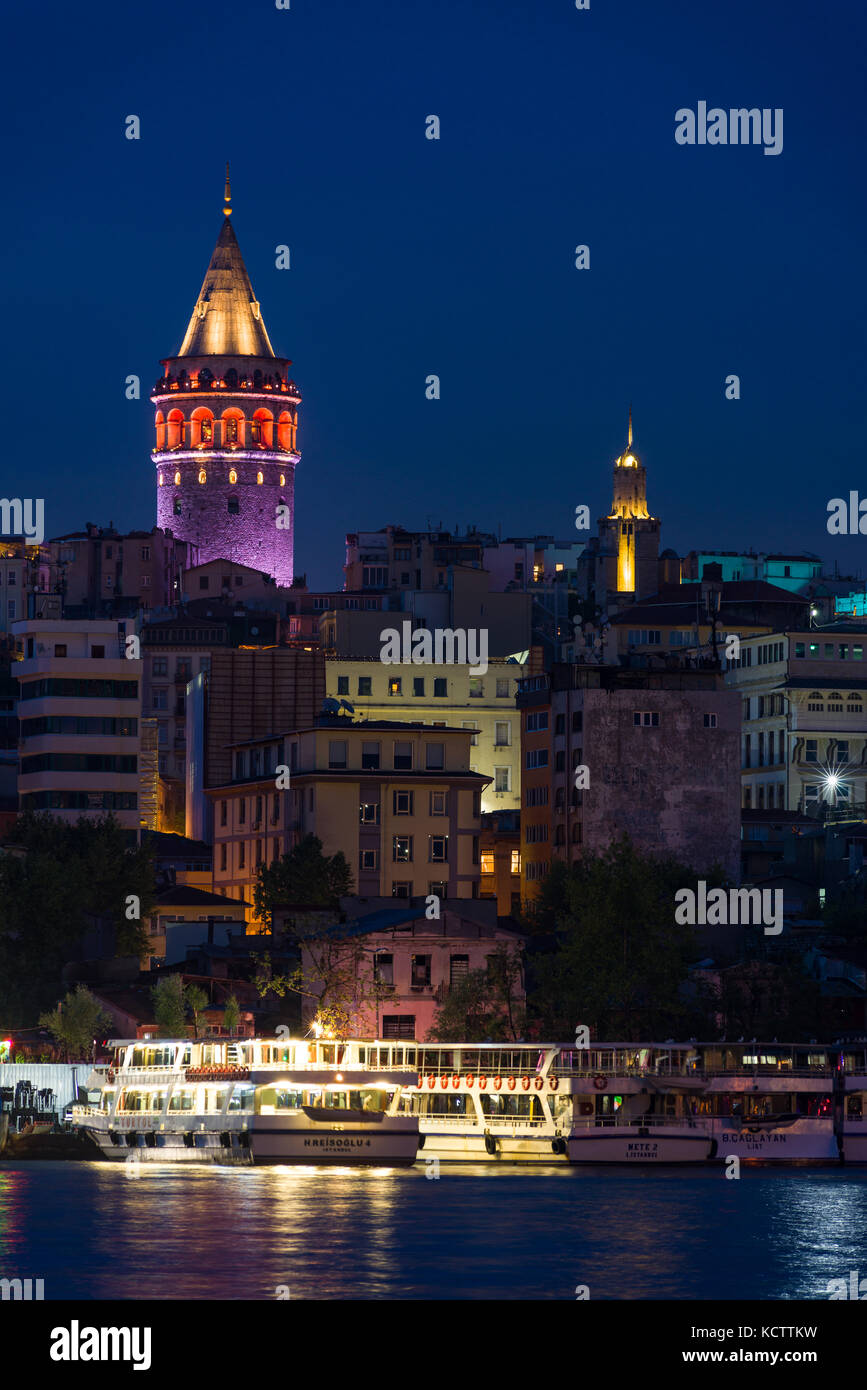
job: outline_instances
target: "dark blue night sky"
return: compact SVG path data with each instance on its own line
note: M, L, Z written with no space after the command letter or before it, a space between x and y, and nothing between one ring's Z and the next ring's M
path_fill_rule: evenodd
M235 228L276 352L290 356L303 395L296 500L296 567L314 587L340 583L347 529L472 523L507 534L572 535L575 504L587 501L595 518L610 508L610 464L624 443L628 400L664 547L813 549L844 571L863 566L863 541L826 534L827 500L867 486L864 451L865 4L840 0L594 0L584 13L570 0L293 0L287 12L268 1L61 5L53 2L6 12L4 40L5 264L3 342L6 424L2 495L45 497L48 536L93 522L148 529L155 521L152 408L146 397L163 357L177 350L220 226L225 158L231 158ZM759 147L684 148L674 143L675 110L698 104L784 108L784 152L772 158ZM144 400L124 400L127 374L141 376ZM740 374L742 400L725 401L726 374ZM576 244L590 244L591 271L574 269ZM441 375L442 400L425 400L427 374ZM127 114L142 118L141 141L124 139ZM276 270L274 247L291 246L292 270ZM424 139L425 116L441 118L441 141Z

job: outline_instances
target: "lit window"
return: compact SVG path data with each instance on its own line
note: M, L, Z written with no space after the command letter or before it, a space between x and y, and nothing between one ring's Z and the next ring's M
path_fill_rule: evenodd
M257 474L257 484L263 484L264 480L263 474L260 470Z
M285 475L281 473L279 477L279 483L281 487L285 487L286 482Z
M514 874L520 873L520 851L515 849L511 850L511 873Z
M237 470L231 468L229 475L229 482L233 485L237 484L238 478Z
M198 479L199 483L202 484L206 483L206 470L204 469L199 470Z
M555 571L560 572L564 571L564 563L558 561L555 565Z
M481 852L481 874L493 874L494 870L494 856L493 852Z
M159 486L163 486L163 475L160 473L158 476L158 484Z
M174 479L175 486L179 486L181 483L181 475L180 471L176 471Z

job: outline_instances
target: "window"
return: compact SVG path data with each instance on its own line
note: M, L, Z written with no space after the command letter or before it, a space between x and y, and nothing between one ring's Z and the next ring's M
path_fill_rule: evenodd
M398 677L391 677L388 681L388 696L400 696L402 688L402 678Z
M246 866L246 845L244 841L239 842L239 869L244 869Z
M394 745L393 764L395 770L411 770L413 765L412 744L407 741L395 741Z
M380 767L380 744L377 742L362 742L362 769L369 770L378 770Z
M583 711L576 711L572 713L571 726L572 732L583 732Z
M229 496L227 499L227 510L228 514L237 515L240 509L239 504L239 498L236 496Z
M432 816L445 816L447 813L447 793L443 791L435 791L430 793L429 806L429 814Z
M152 707L157 710L167 710L168 706L167 701L167 691L164 689L155 689L152 693L153 705Z
M375 849L364 849L360 851L359 862L359 867L360 871L375 871L378 867L378 851Z
M824 643L824 659L831 660L834 658L834 643Z
M447 898L447 881L430 881L428 885L428 893L437 896L444 902Z
M704 727L713 729L717 728L717 713L705 713L703 717L703 723Z
M511 768L507 766L505 767L495 767L495 792L502 793L510 792L511 788Z
M529 750L526 754L526 769L532 769L543 768L549 766L549 754L547 749L539 749L537 750Z
M448 836L429 836L429 862L436 863L446 863L448 860Z
M372 692L372 677L358 677L358 696L371 696Z
M362 588L383 588L387 585L388 579L388 571L387 566L364 566L362 572Z
M555 718L555 736L565 735L565 714L557 714Z
M828 697L828 705L827 707L829 712L842 712L844 707L842 702L843 698L842 693L835 691L831 691Z
M471 731L471 737L470 742L471 746L478 746L478 725L476 721L462 721L462 727L467 730Z
M511 745L511 721L495 722L495 746L502 747Z
M227 871L227 845L224 841L220 847L220 867L221 871Z
M565 751L557 751L555 755L555 772L561 772L565 771Z
M820 691L812 691L808 697L808 711L813 712L824 712L824 697Z
M412 862L413 856L413 836L393 836L393 862L403 863L406 862Z
M818 755L817 740L813 739L807 739L805 746L805 762L817 763Z
M418 989L430 988L431 983L431 955L412 955L411 960L411 989Z
M482 677L469 677L469 694L470 698L483 698L484 694L484 683Z
M849 759L849 744L848 740L839 740L836 747L836 761L839 763L846 763Z
M455 988L455 986L466 980L469 972L469 957L466 955L452 955L450 958L450 988Z
M337 683L337 695L349 695L349 676L338 676Z
M382 1033L383 1039L415 1040L415 1015L383 1015L382 1024ZM409 896L405 894L395 894L395 896Z
M411 898L412 894L412 881L399 881L395 880L392 885L392 896L396 898L407 899Z
M221 827L225 827L227 825L228 811L228 802L224 798L220 803L220 823Z
M409 790L399 790L393 792L393 813L396 815L413 815L413 809L414 793Z
M511 850L510 869L511 874L519 874L521 868L520 855L520 851L516 849Z
M447 678L434 678L434 698L447 698Z
M538 732L547 730L549 726L549 718L547 710L540 712L532 712L527 714L526 723L526 732Z
M55 658L67 658L67 644L56 643L54 647L54 654Z
M329 740L329 769L345 769L347 766L347 740Z
M509 698L509 678L496 678L496 698Z
M423 677L417 677L413 679L413 696L423 698L425 694L425 681Z
M634 714L634 725L641 727L658 727L659 723L659 716L658 712L636 711Z
M444 767L444 744L440 743L426 743L426 770L442 770Z
M380 803L362 803L360 806L360 823L365 824L379 824L380 820Z
M238 819L240 825L244 825L246 822L246 798L242 797L238 803L239 814Z
M394 984L394 962L392 953L377 952L374 957L374 980L378 983L390 986Z

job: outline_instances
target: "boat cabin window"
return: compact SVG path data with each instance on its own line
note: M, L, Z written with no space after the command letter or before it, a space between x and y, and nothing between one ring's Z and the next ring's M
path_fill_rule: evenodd
M253 1111L254 1091L253 1086L235 1086L228 1104L228 1113L243 1112L249 1112Z
M175 1090L172 1095L169 1104L169 1112L192 1112L194 1108L195 1091L191 1090Z
M526 1120L543 1120L545 1116L540 1100L536 1095L492 1094L486 1092L479 1097L483 1114L491 1118L515 1117Z
M172 1066L174 1062L174 1054L175 1050L173 1046L158 1047L148 1046L146 1047L133 1047L131 1066L137 1068L160 1066Z
M122 1093L118 1109L126 1113L135 1112L161 1112L165 1106L166 1090L127 1090Z

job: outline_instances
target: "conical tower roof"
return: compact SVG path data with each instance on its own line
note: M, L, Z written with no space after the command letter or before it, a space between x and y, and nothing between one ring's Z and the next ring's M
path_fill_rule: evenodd
M206 356L275 358L274 352L227 212L179 352L177 357L201 357Z

